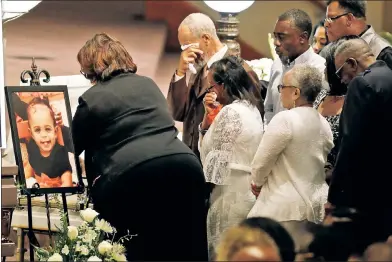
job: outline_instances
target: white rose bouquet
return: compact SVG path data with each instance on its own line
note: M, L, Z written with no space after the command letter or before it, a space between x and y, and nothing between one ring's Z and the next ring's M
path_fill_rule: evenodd
M257 59L249 61L246 61L247 63L253 70L257 75L260 81L261 80L269 81L270 77L273 60L268 58L263 58L261 59Z
M45 248L36 248L35 251L39 261L67 261L65 262L72 261L92 262L103 261L126 261L125 248L122 244L125 240L130 240L134 235L129 234L119 239L117 242L113 241L116 231L107 221L98 218L98 213L92 209L88 208L85 210L80 211L80 215L83 220L82 224L77 227L68 225L65 214L61 212L61 224L60 228L58 227L59 232L56 236L56 240L53 247ZM109 234L112 234L112 240L108 240Z

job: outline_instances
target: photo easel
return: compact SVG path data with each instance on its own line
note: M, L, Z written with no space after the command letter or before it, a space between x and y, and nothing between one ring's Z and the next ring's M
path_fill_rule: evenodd
M24 238L27 233L28 239L29 237L30 261L34 261L34 251L35 247L39 247L39 244L34 232L45 233L49 234L50 244L53 245L50 212L49 194L56 195L61 193L62 207L68 225L70 224L66 195L79 194L84 192L85 188L82 180L80 180L72 190L68 191L65 189L59 192L45 192L46 188L42 190L37 182L30 188L21 188L21 194L25 196L27 200L27 209L28 229L21 229L21 243L19 243L20 251L20 260L23 261L25 252L24 245ZM32 198L44 196L48 230L33 230L33 221ZM47 84L50 80L50 74L45 70L37 70L37 66L35 64L35 60L33 57L32 62L31 70L24 70L21 74L20 80L24 83L26 83L30 80L30 86L36 87L41 86L39 78L41 74L44 74L46 78L42 80ZM20 163L21 160L19 160L19 164L17 180L22 185L21 176L24 180L23 167L23 163ZM78 162L76 164L77 173L81 175L81 168ZM14 145L16 159L20 159L20 154ZM30 79L24 79L26 75L30 75ZM41 88L45 91L45 87Z
M34 261L34 249L35 247L39 247L39 244L34 234L33 226L32 203L32 198L42 196L42 194L34 194L30 192L29 191L26 195L27 201L28 223L28 228L27 235L29 239L29 243L30 249L29 247L30 255L30 261ZM52 240L51 222L50 217L50 211L49 198L48 194L44 194L45 198L45 202L46 214L47 218L48 232L51 244L53 243ZM62 200L63 211L66 216L67 223L69 224L68 207L67 209L66 193L62 193L61 192ZM24 240L24 235L22 235L22 236Z

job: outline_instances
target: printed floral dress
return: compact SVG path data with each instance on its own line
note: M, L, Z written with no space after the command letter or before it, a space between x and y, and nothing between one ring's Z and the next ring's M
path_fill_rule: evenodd
M325 118L328 122L330 125L333 135L333 140L334 146L329 154L328 153L327 162L325 168L328 169L333 169L339 149L338 141L339 137L339 128L340 114L333 116L326 116ZM323 102L325 98L329 95L328 90L324 89L319 93L319 94L314 103L314 109L318 109L319 105Z

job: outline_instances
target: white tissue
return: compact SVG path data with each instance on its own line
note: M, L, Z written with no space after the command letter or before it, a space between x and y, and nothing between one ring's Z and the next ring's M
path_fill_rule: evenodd
M198 48L199 46L199 44L197 43L191 43L193 44L183 45L182 44L181 48L183 51L190 47L194 47ZM189 71L194 74L198 73L197 72L197 71L193 64L191 63L189 63L188 66Z
M214 99L213 105L216 107L220 105L220 103L216 101L217 95L215 92L212 92L212 94L214 98Z

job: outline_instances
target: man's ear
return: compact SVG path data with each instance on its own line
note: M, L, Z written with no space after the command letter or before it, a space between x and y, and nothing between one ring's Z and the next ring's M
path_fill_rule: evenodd
M201 37L205 43L206 42L207 42L211 40L211 36L208 34L204 33Z
M358 64L357 60L356 60L353 58L349 58L347 61L348 64L355 70L357 69L359 65Z
M352 13L348 13L346 17L346 24L347 26L351 26L351 25L354 21L356 19L354 15Z
M305 44L307 40L308 41L309 40L309 36L308 32L305 32L305 31L301 33L300 36L300 42L301 44Z

